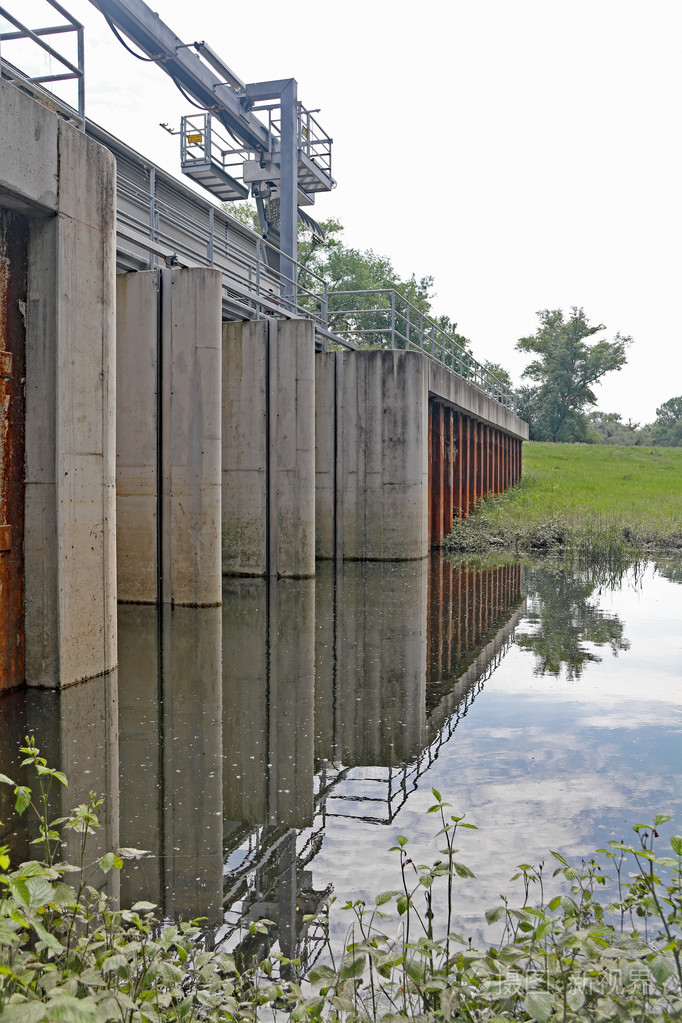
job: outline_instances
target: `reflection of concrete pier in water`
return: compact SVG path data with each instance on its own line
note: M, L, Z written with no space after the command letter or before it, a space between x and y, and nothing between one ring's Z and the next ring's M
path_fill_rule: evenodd
M318 601L321 606L335 606L335 615L326 634L319 622L316 704L317 753L323 762L325 747L332 768L323 766L319 774L326 782L325 814L357 817L382 823L390 822L449 738L506 652L522 612L520 565L484 569L456 566L436 556L429 562L383 564L361 563L344 565L343 575L318 575L318 593L325 583L333 589ZM365 607L348 606L345 595L350 592L376 595ZM358 642L358 629L372 637L368 647ZM335 650L333 659L325 658L319 648ZM332 766L341 761L341 771Z
M206 917L209 926L216 926L222 919L222 728L221 609L138 605L119 606L119 653L121 844L150 850L153 855L126 867L120 887L124 906L144 897L156 903L165 917Z
M70 776L71 787L58 795L60 815L93 790L106 793L102 830L90 858L119 843L149 849L153 856L125 867L119 884L122 905L150 897L165 916L205 917L245 959L259 956L277 943L282 954L310 966L321 946L322 931L303 919L319 910L330 889L314 887L311 865L322 845L329 816L349 816L379 823L390 822L467 711L504 654L522 611L519 566L482 569L455 567L437 557L431 562L319 564L317 580L226 579L222 609L122 605L119 609L120 658L117 708L115 675L58 692L25 691L5 697L0 723L0 770L14 776L17 757L5 754L27 730L35 729L49 762L57 764ZM28 857L30 835L7 835L16 857ZM267 934L249 935L247 925L264 918L274 922ZM0 819L12 819L5 804Z
M58 766L67 776L68 788L54 782L49 787L49 819L68 815L72 808L81 803L87 803L91 791L103 798L98 812L100 828L92 832L88 845L87 864L92 864L107 851L119 845L119 773L117 684L116 671L62 690L24 689L7 694L0 700L0 771L20 783L29 785L35 793L38 787L35 773L19 766L24 755L18 752L26 734L34 734L42 756L50 767ZM0 845L8 844L13 864L39 856L38 846L29 843L39 835L36 822L29 812L18 821L14 812L13 789L0 784ZM119 893L119 875L114 871L107 876L93 870L88 876L89 883L97 884L116 900ZM62 854L65 861L80 863L80 835L71 830L63 833L65 845Z
M522 610L519 566L490 569L457 568L436 558L432 563L346 563L341 572L331 564L319 565L314 590L309 582L229 580L224 589L224 786L226 822L225 916L233 945L249 955L263 954L278 939L283 955L300 957L305 966L314 961L321 933L309 930L302 917L317 910L329 891L314 890L309 865L322 845L326 820L331 814L389 823L446 742L506 652ZM271 934L243 937L245 926L264 917L277 923ZM275 712L285 698L289 704L287 717L276 719ZM314 640L314 716L311 707ZM311 759L311 735L314 726L314 764ZM297 749L305 750L305 759L297 762Z

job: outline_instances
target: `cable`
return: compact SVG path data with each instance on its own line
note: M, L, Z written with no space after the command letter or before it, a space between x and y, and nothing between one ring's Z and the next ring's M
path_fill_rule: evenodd
M160 55L156 57L144 57L134 51L125 41L112 21L107 14L104 14L105 19L114 35L127 51L134 57L144 62L156 62L161 59L163 55Z
M152 62L157 63L165 59L162 53L155 57L144 57L134 51L126 42L108 15L104 14L105 19L111 30L117 39L130 54L137 59L144 62ZM205 107L193 101L173 75L169 73L169 75L187 102L192 106L199 110L204 111Z
M206 111L206 107L196 103L188 94L180 83L176 79L172 74L170 76L172 80L185 99L189 104L197 109L202 111Z

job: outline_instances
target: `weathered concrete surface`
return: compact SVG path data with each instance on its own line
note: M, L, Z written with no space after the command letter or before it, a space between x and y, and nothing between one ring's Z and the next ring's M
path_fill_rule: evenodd
M316 555L321 558L340 557L353 560L398 560L423 558L428 552L428 379L426 361L419 353L381 351L317 354L316 363L318 408L316 444L316 525L320 534Z
M27 683L32 686L64 687L111 670L116 665L114 448L115 350L114 340L115 178L113 157L101 146L7 83L0 82L0 119L4 154L0 169L0 206L22 209L29 221L26 324L27 367L26 372L25 622Z
M56 213L58 209L60 181L59 152L60 129L66 124L48 109L5 81L0 81L0 137L3 141L3 157L0 163L0 205L11 208L20 208L33 213L40 211Z
M312 322L302 320L280 321L272 320L223 325L223 574L302 578L315 575L315 354Z
M199 606L221 603L220 533L221 513L221 276L218 270L200 268L153 271L118 276L117 285L118 408L117 425L118 600Z
M222 515L222 570L225 574L262 576L266 574L268 555L268 504L267 493L268 449L267 322L262 320L223 323L223 330Z
M430 396L515 438L528 438L528 426L514 414L419 352L383 351L319 353L316 357L316 556L321 559L336 558L367 560L406 560L426 557L429 547L429 452L428 401Z

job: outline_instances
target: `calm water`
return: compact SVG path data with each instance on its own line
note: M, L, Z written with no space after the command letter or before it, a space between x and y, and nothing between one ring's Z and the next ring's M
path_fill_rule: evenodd
M167 915L203 915L234 946L241 924L264 916L277 922L279 946L285 955L316 956L319 936L302 921L334 892L340 902L397 887L395 855L388 852L397 834L407 834L416 860L430 860L436 853L434 818L426 815L434 786L480 830L463 835L460 856L478 875L458 892L458 930L478 937L482 912L506 890L515 864L545 859L550 848L577 859L661 810L682 821L682 571L649 566L608 586L595 575L513 565L485 570L434 560L429 564L319 566L316 581L226 580L223 609L165 610L123 605L119 610L119 676L84 684L60 694L30 692L0 700L0 770L13 775L17 738L33 728L51 763L59 763L72 783L58 810L81 800L90 789L107 794L98 848L119 844L151 849L153 855L109 884L125 904L143 896L155 900ZM16 856L29 857L28 835L6 825L0 841L9 841ZM0 821L12 820L7 803L0 802Z

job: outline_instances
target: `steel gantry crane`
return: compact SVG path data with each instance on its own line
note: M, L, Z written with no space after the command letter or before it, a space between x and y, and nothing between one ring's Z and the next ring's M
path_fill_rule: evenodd
M245 84L204 40L186 44L141 0L91 0L125 47L124 36L171 77L187 100L201 111L181 118L181 170L223 201L246 198L250 193L256 200L263 235L281 250L279 270L284 301L295 307L297 282L297 239L299 218L316 234L322 233L315 221L299 207L313 204L315 193L330 190L336 185L331 172L331 139L323 132L312 111L305 109L298 99L296 82L294 78Z

